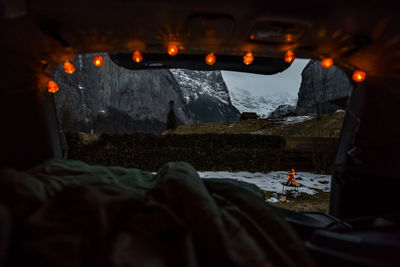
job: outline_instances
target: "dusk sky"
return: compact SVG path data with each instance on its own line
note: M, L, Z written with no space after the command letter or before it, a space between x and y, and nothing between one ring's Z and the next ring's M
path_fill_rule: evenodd
M229 71L221 71L225 82L227 85L228 89L238 87L249 91L253 95L258 96L272 94L276 94L280 92L284 92L297 97L301 82L301 73L310 59L296 59L289 68L282 72L274 75L263 75Z

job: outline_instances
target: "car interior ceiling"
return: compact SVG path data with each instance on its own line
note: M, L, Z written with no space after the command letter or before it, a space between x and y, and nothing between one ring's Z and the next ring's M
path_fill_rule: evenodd
M338 144L332 177L329 215L316 213L294 213L281 209L277 209L297 231L314 257L325 263L338 258L338 262L354 262L363 265L369 252L375 250L387 256L388 264L392 264L390 252L400 249L399 207L400 125L398 105L400 98L400 50L399 17L390 1L224 1L171 1L151 0L144 1L102 0L93 1L3 0L0 4L1 18L0 27L2 58L1 65L0 104L2 123L1 166L24 170L34 167L47 159L62 157L60 140L52 96L46 90L46 85L60 63L84 53L107 52L116 64L129 69L182 68L201 70L230 70L268 74L280 72L291 66L282 59L287 50L294 50L298 58L320 59L328 56L351 77L354 70L359 69L367 73L366 81L355 83ZM183 47L178 57L172 59L165 54L166 46L172 40ZM245 51L253 51L256 58L254 65L248 68L239 61ZM211 50L217 55L217 65L209 67L204 64L203 57ZM140 64L135 64L129 59L133 50L142 50L145 60ZM371 263L379 265L381 259L370 257ZM290 33L294 40L287 41L281 38ZM352 255L346 254L349 247L357 251ZM393 240L386 237L389 232ZM343 250L337 251L339 245Z

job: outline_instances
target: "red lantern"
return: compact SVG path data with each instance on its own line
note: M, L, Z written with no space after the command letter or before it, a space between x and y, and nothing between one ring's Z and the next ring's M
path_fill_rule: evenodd
M167 50L169 55L174 56L178 54L178 47L176 45L172 44L169 45Z
M254 57L252 53L251 52L247 52L243 57L243 62L245 65L249 65L253 63L254 59Z
M366 77L366 73L365 72L360 70L357 70L353 73L352 78L355 82L362 82L364 81Z
M51 80L52 81L49 81L47 85L48 91L48 92L52 93L56 93L59 89L59 88L56 82L55 82Z
M142 53L140 51L137 51L133 52L132 56L132 60L137 63L138 63L142 62L143 58Z
M205 60L206 64L210 65L210 66L214 65L216 61L216 57L215 57L214 53L210 53L206 56Z
M327 69L332 67L333 65L333 59L331 58L324 58L321 62L322 67L327 68Z
M102 56L97 56L93 57L93 63L96 67L100 67L104 64L104 60Z
M285 62L290 63L292 63L295 59L295 54L292 50L288 50L285 55L284 58Z
M68 61L66 61L63 66L65 72L69 74L73 74L75 72L75 68L73 64Z

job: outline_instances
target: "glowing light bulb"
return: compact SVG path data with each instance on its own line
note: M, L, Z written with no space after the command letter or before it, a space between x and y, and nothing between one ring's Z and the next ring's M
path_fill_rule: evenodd
M285 37L285 41L288 42L292 42L293 40L293 36L290 34L286 34Z
M69 74L73 74L75 72L75 68L73 64L68 61L66 61L63 66L65 72Z
M327 68L327 69L332 67L333 65L333 59L331 58L324 58L321 62L322 67Z
M169 55L174 56L178 54L178 47L176 45L172 44L170 45L169 45L167 50Z
M249 65L253 63L254 59L254 57L252 53L251 52L247 52L243 57L243 62L245 65Z
M363 82L366 78L366 74L365 72L360 70L357 70L353 73L352 78L355 82Z
M142 54L141 52L136 50L137 51L133 52L132 56L132 60L137 63L138 63L142 62L143 58Z
M295 59L295 54L292 50L288 50L285 55L284 58L285 62L290 63L292 63Z
M210 66L214 65L216 61L216 57L215 57L214 53L210 53L206 56L205 60L206 64L210 65Z
M97 67L99 67L103 65L104 64L104 60L102 56L96 56L94 57L93 58L93 64Z
M57 93L55 92L59 91L59 88L57 83L51 80L51 81L48 82L47 87L48 88L48 92L53 93Z

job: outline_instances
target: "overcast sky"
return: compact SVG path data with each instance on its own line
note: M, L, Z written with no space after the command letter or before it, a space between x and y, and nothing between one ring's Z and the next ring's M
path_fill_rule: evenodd
M269 94L275 94L281 92L286 92L289 94L297 97L301 82L301 73L304 68L310 59L296 59L289 68L282 72L274 75L266 75L252 74L240 72L226 71L221 71L225 82L227 85L228 89L238 87L249 91L253 95L257 96Z

